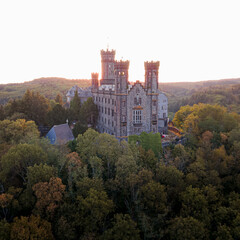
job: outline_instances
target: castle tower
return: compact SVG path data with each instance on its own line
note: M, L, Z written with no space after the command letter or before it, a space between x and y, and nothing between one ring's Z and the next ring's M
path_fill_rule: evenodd
M147 88L149 94L150 93L156 93L158 88L158 72L160 64L160 62L158 61L154 62L153 61L149 62L144 62L145 70L145 88Z
M116 124L115 131L116 137L120 138L121 139L127 136L127 99L128 81L128 77L129 61L115 61L115 90L116 100L115 117Z
M97 73L93 73L91 74L92 80L92 90L97 90L98 88L98 84L99 86L98 82L98 78L99 74Z
M115 50L111 50L111 51L107 49L105 52L105 50L101 50L101 57L102 71L102 75L101 79L104 80L109 80L111 81L106 81L107 84L112 83L112 81L114 85L114 77L115 79L114 72L114 68L115 54Z
M159 61L155 62L151 61L152 62L146 62L144 63L145 67L145 87L147 90L149 106L150 114L149 118L150 120L150 131L152 131L154 133L158 132L158 94L159 96L158 89L158 72L160 63Z

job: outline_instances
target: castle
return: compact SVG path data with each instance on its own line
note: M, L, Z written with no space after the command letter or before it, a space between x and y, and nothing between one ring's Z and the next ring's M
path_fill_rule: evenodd
M145 80L144 84L138 81L131 85L128 78L129 61L115 61L115 50L105 50L101 50L102 77L100 81L98 80L99 76L98 73L92 73L92 79L91 94L95 103L98 107L99 113L97 128L101 133L105 132L114 136L118 139L126 139L129 135L138 134L144 131L148 133L151 132L156 133L158 132L163 133L167 133L168 109L168 98L158 88L158 73L160 62L145 62ZM89 89L84 90L80 89L78 93L83 102L90 91ZM72 100L70 94L74 95L74 87L69 90L67 95L68 101Z
M154 133L167 131L167 97L158 90L158 73L160 62L145 62L145 80L144 85L138 81L131 85L128 78L129 61L115 61L115 50L105 50L101 51L102 74L100 82L98 80L98 73L92 73L92 93L93 99L99 110L98 129L101 132L105 132L114 135L119 139L127 138L129 135L138 134L144 131Z

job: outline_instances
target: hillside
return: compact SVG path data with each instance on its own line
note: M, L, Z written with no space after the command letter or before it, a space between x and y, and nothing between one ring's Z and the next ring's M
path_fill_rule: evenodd
M164 83L160 83L160 88L162 91L174 96L175 97L185 97L193 94L194 92L208 88L213 88L221 86L227 87L236 84L240 84L240 78L233 78L235 79L231 79L211 80L206 81L190 82L178 82Z
M172 115L179 110L181 106L187 105L191 105L200 103L217 104L227 107L229 111L233 111L239 113L240 113L240 78L232 79L215 80L195 82L168 83L160 83L160 89L165 92L168 97L169 103L169 110L170 116L174 116Z
M240 77L235 79L229 79L215 80L192 82L160 83L160 89L167 94L169 101L169 112L175 113L180 107L188 104L191 105L196 104L200 102L214 104L219 104L228 107L232 111L240 112L239 93L238 89L240 85ZM73 86L77 85L80 87L86 87L90 86L90 80L86 79L72 79L58 78L42 78L27 82L12 84L0 84L0 104L4 104L11 99L21 98L27 89L37 91L41 94L50 99L54 99L58 93L62 94L65 101L66 92Z
M22 83L6 84L0 84L0 104L4 104L10 100L11 99L16 99L22 97L27 89L39 92L41 94L50 99L54 99L58 93L61 93L64 98L67 92L72 86L77 85L80 87L86 87L90 86L90 80L86 79L69 79L53 77L51 78L44 78L36 79L32 81Z

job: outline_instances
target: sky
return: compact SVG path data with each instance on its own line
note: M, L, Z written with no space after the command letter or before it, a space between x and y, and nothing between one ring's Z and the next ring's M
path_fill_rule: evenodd
M200 0L167 0L117 0L20 0L0 0L0 84L29 81L40 77L62 77L72 79L90 79L92 72L101 72L101 65L100 50L108 48L116 50L116 60L130 60L129 75L129 81L144 80L144 61L160 61L159 82L172 82L210 80L240 77L240 36L239 29L240 19L239 8L240 2L231 0Z

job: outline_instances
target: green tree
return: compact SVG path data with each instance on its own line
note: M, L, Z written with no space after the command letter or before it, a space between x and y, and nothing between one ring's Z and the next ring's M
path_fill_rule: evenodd
M33 166L35 164L45 163L47 160L47 156L46 154L39 146L31 144L19 144L17 145L12 147L1 159L1 164L0 179L7 184L15 184L19 177L21 183L19 184L26 183L27 181L26 177L27 175L27 170L29 166Z
M54 126L52 125L57 125L61 124L66 123L67 117L67 112L60 104L56 104L51 111L48 112L47 117L49 125Z
M27 121L24 119L19 119L15 121L6 120L0 121L0 144L5 142L8 143L12 143L16 144L22 142L26 142L30 140L31 139L40 137L39 136L39 132L36 125L33 121Z
M38 216L31 215L30 217L26 217L22 216L19 218L14 218L14 220L12 224L11 229L10 239L19 240L33 239L46 240L53 240L54 238L52 234L51 227L51 223L47 222L47 221L42 219Z
M6 240L10 239L10 233L11 227L9 223L4 219L5 220L1 220L0 223L0 240Z
M81 101L79 95L78 97L78 92L76 89L75 94L73 98L70 103L70 116L71 120L79 120L80 118L80 117Z
M137 228L137 225L131 218L128 214L117 214L114 216L114 220L112 223L112 228L109 229L104 232L100 239L107 240L112 240L110 239L119 240L136 240L141 239L139 233L140 232Z
M87 101L85 101L81 107L80 114L81 118L80 119L83 124L91 124L93 128L95 128L97 123L98 117L98 108L96 104L94 103L93 98L88 98Z
M49 101L43 96L38 93L32 92L29 90L27 90L23 97L21 101L21 106L22 112L26 114L28 118L28 119L33 120L38 124L36 125L46 124L47 114L50 109Z
M170 226L168 227L168 231L170 239L175 240L187 240L185 239L192 240L203 240L208 239L208 235L204 225L203 223L192 217L188 217L184 218L182 217L178 217L170 221Z
M90 189L86 198L81 197L83 196L78 196L77 198L79 209L79 217L81 217L77 220L81 227L83 232L88 233L94 233L98 232L104 228L106 220L109 214L113 211L114 205L112 201L113 200L108 199L107 193L103 191L99 191L92 189Z
M75 138L77 138L79 134L83 134L87 131L88 127L87 125L82 123L83 122L78 121L74 126L74 127L72 131Z

